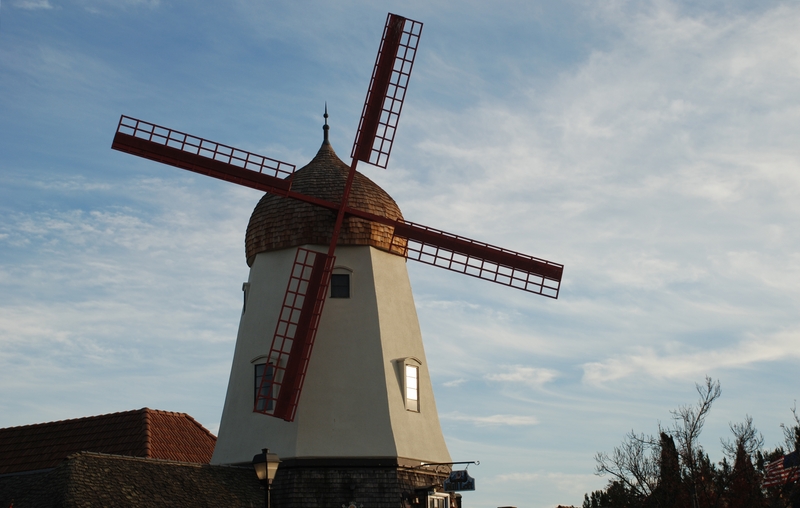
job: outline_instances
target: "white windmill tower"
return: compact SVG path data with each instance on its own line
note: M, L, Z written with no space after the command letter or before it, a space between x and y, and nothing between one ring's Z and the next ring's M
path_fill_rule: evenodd
M339 505L346 498L376 506L397 506L401 499L413 499L413 491L442 481L442 473L425 469L421 464L451 462L440 428L405 262L410 259L557 299L564 266L406 221L389 195L355 169L359 161L386 168L423 24L389 13L348 167L335 155L326 135L318 153L309 164L295 173L292 165L125 116L121 119L111 148L268 192L255 208L247 230L246 249L250 275L244 286L245 301L213 464L247 463L254 452L266 445L283 458L276 483L276 505L282 508Z
M403 255L389 252L392 235L391 227L354 217L344 219L338 240L332 280L303 385L302 401L292 422L264 417L253 409L268 411L275 402L267 397L256 402L259 391L270 392L272 386L260 383L266 371L268 382L278 358L270 357L270 338L276 327L298 247L325 252L336 222L335 212L302 202L266 193L254 210L246 234L246 252L251 275L244 286L245 301L217 444L212 463L238 463L250 460L254 450L267 446L284 460L307 458L354 458L393 459L413 466L423 462L450 462L450 458L441 432L405 260ZM330 201L340 198L350 170L329 145L326 125L325 140L311 163L294 173L292 190ZM394 220L403 219L397 204L386 192L360 173L355 174L350 195L349 206Z

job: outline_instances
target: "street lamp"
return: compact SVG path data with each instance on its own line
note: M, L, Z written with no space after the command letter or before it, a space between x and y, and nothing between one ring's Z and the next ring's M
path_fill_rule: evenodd
M252 462L254 468L258 478L262 483L266 481L267 483L265 503L266 508L271 508L270 492L272 483L275 477L280 460L278 456L265 448L261 453L254 456Z

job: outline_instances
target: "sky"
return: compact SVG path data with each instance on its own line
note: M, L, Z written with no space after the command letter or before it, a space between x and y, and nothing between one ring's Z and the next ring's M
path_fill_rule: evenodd
M781 423L790 423L800 384L800 198L800 4L792 2L625 0L411 1L4 0L0 5L0 428L150 407L190 414L214 433L218 430L248 271L244 254L244 229L261 193L110 150L110 144L122 113L301 166L311 159L321 143L323 106L327 101L332 145L347 163L387 11L424 22L419 50L388 168L358 167L395 198L407 220L565 264L560 297L548 299L409 261L408 265L443 431L454 461L481 461L469 468L478 490L463 494L468 507L581 505L584 493L604 487L609 478L594 475L596 452L610 452L631 431L651 433L671 424L671 410L697 400L695 385L710 375L723 389L708 418L701 441L714 462L722 459L720 440L730 438L729 425L751 416L769 448L782 444Z

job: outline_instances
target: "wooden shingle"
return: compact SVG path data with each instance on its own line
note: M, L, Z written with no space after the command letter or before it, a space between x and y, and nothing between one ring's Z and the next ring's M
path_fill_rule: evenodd
M34 474L0 475L0 506L8 506L12 503L15 508L115 507L217 507L248 508L264 506L264 491L252 467L242 468L93 453L82 452L68 457L54 469Z
M258 253L307 245L329 245L336 219L336 212L307 203L267 193L259 202L252 213L246 233L246 259L250 266ZM311 162L294 173L291 190L336 203L341 201L350 167L340 160L329 143L324 142ZM396 203L386 192L364 175L356 171L349 199L349 206L374 214L394 219L402 219L402 214ZM359 218L346 216L336 245L368 245L388 251L392 235L392 227Z

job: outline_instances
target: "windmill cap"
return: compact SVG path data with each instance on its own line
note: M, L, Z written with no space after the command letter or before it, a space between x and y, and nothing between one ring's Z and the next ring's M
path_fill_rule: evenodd
M249 221L245 242L247 263L251 267L256 254L306 245L330 245L336 218L335 211L292 199L271 194L265 194L256 206ZM350 168L338 157L326 138L313 160L293 174L292 191L336 203L340 202ZM348 203L350 207L393 219L402 219L402 213L394 200L380 187L360 172L355 173ZM336 245L367 245L384 250L389 250L393 227L346 215Z

